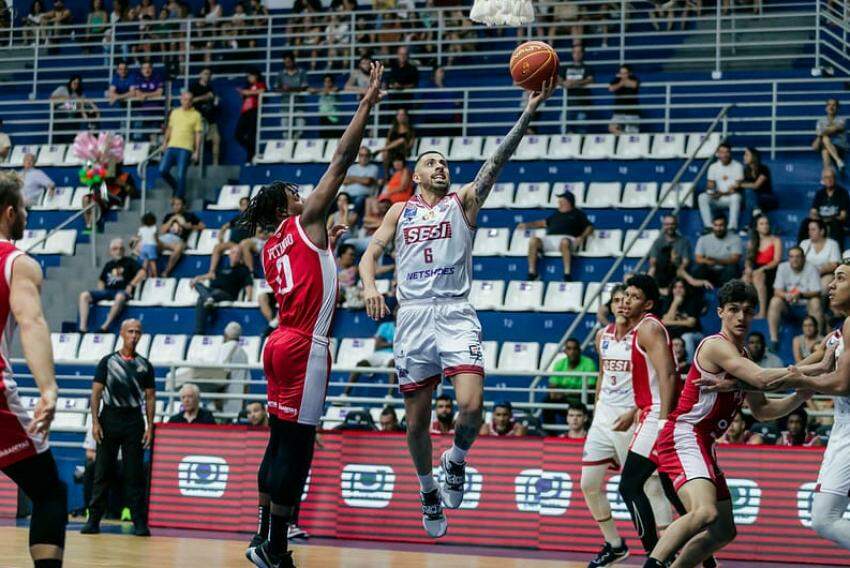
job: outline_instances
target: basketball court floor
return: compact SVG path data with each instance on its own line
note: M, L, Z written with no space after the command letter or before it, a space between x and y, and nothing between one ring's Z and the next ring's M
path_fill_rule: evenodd
M492 549L445 546L354 542L329 539L313 539L303 544L293 544L295 561L298 568L462 568L585 568L589 559L587 555L507 549ZM246 539L234 540L233 534L155 530L152 538L140 538L121 533L121 526L104 526L104 533L99 535L79 535L79 523L70 523L68 532L64 567L69 568L165 568L195 566L210 568L251 567L244 556ZM0 568L27 568L33 566L28 555L26 526L0 526ZM724 562L720 563L725 568L789 568L791 564ZM617 566L642 566L643 557L635 557ZM807 565L807 568L826 568L822 566Z

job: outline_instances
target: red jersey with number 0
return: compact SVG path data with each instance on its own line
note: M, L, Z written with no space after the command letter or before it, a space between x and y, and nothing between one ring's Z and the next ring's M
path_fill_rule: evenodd
M279 329L296 331L309 336L327 337L332 323L337 296L337 279L336 266L333 255L329 248L322 250L311 241L301 225L300 216L285 219L272 236L268 239L263 249L263 265L266 279L274 294L278 305Z

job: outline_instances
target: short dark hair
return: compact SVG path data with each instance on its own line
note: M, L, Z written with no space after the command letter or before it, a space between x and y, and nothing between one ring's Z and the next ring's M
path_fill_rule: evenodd
M380 414L380 416L393 416L397 421L397 414L395 408L391 406L387 405L382 410Z
M723 284L718 293L718 305L721 309L727 304L735 302L747 302L754 306L758 305L758 297L755 288L751 285L746 283L739 279L734 279Z
M765 337L763 333L759 331L754 331L749 334L748 339L751 338L755 337L759 339L763 343L761 344L765 344Z
M724 141L719 144L717 149L724 148L725 148L731 152L732 151L732 147L730 143L726 141Z
M446 394L442 394L436 397L436 401L439 401L444 400L449 402L453 404L453 401L451 397Z
M565 199L570 203L572 207L575 207L575 195L570 191L564 191L563 193L558 195L558 197L561 197Z
M417 157L414 164L418 164L422 157L428 154L433 154L431 153L437 154L442 158L447 161L448 161L447 157L440 152L436 150L428 150L421 152Z
M729 222L728 221L727 216L723 213L717 213L712 217L712 222L718 221L719 220L723 220L725 224Z
M636 287L642 291L646 299L653 302L653 310L654 310L660 307L660 292L657 283L654 278L646 274L637 274L630 277L625 283L625 287Z
M578 339L574 337L569 337L565 342L565 346L571 343L575 343L580 349L581 345Z
M814 223L818 226L819 230L824 231L826 230L826 226L823 220L819 218L813 219L810 218L807 223L807 227L809 224Z
M354 245L350 244L344 244L339 247L338 254L339 257L346 253L350 250L354 251L356 255L356 249Z
M22 187L22 179L17 172L9 171L0 173L0 209L4 209L9 206L16 207L20 205L23 198L21 193Z
M508 412L512 414L513 410L512 405L509 401L505 400L501 400L503 401L498 401L494 403L493 409L494 411L498 408L504 408L508 410Z
M580 402L574 402L576 403L571 403L568 408L568 410L579 410L585 414L585 415L589 414L588 408L587 407L584 403Z
M805 258L805 253L803 249L799 245L795 245L795 246L790 247L788 251L789 252L789 256L790 258L790 253L795 250L799 251Z
M286 59L288 58L293 60L293 63L296 59L294 53L290 51L284 51L281 57L281 60Z

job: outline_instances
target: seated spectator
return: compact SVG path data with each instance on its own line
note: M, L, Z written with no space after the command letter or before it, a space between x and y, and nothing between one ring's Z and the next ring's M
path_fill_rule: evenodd
M684 341L688 358L692 360L697 345L702 338L700 318L706 311L706 307L702 290L696 290L688 285L685 280L676 278L673 283L669 295L665 297L662 306L662 321L671 336L680 338Z
M591 358L582 354L579 341L574 338L569 338L564 345L564 357L554 363L552 367L552 372L571 372L582 373L577 375L557 376L553 375L549 377L548 382L549 390L543 402L549 404L555 404L564 405L560 408L543 408L541 416L542 421L547 425L565 423L567 416L566 408L581 401L581 393L571 393L559 392L563 389L581 390L586 382L588 391L593 392L596 386L596 375L586 376L585 373L597 373L597 363Z
M283 68L278 75L276 88L281 92L287 94L291 94L308 91L309 85L306 72L301 68L296 65L295 57L293 53L288 52L283 54L282 60L283 64Z
M741 194L737 191L740 183L744 180L744 170L740 162L733 159L731 146L727 143L723 143L718 146L716 153L717 160L708 167L706 191L698 196L700 215L705 228L711 227L713 215L717 210L725 211L729 219L729 226L732 231L737 231L739 227L738 221L740 215L742 199Z
M268 414L265 405L259 401L248 402L245 408L247 422L250 426L257 427L268 427Z
M238 247L233 247L228 250L229 265L225 267L219 266L214 273L209 273L197 276L192 279L192 285L198 293L198 298L196 306L196 316L195 335L203 335L208 319L215 309L215 303L223 301L237 301L243 289L247 298L252 297L253 287L253 276L242 260L242 250ZM202 280L209 280L209 285L201 284Z
M794 247L789 250L788 260L779 265L774 285L774 295L770 300L768 312L768 321L771 345L771 351L776 352L778 348L779 328L782 317L790 308L805 306L809 315L815 318L818 324L818 330L824 329L824 319L821 298L822 289L818 272L814 267L806 262L803 251L800 247Z
M396 59L390 63L385 78L388 88L395 91L402 91L393 93L390 98L399 106L408 106L409 101L413 101L413 94L409 93L402 93L406 90L418 88L419 80L419 72L418 67L409 60L409 49L405 46L399 46L396 53Z
M347 227L354 227L357 223L358 215L353 209L350 196L346 192L340 191L337 196L336 204L338 209L328 217L327 226L329 233L334 225L339 225Z
M197 215L185 209L185 199L175 195L171 200L171 212L165 215L161 224L159 240L162 248L172 253L162 277L169 277L182 256L187 246L187 240L193 231L201 231L206 227Z
M494 403L491 421L484 423L481 427L479 434L483 436L525 436L527 431L524 425L518 422L513 419L513 412L511 403L507 401Z
M341 189L353 199L354 209L358 216L363 217L366 199L377 194L378 182L380 176L379 167L371 162L371 152L367 147L363 146L359 149L357 162L349 167Z
M181 411L175 414L169 418L168 423L197 424L217 424L212 412L200 406L200 391L197 385L190 383L184 383L180 389L179 394L181 402Z
M809 430L808 421L808 414L804 408L800 407L780 420L780 426L781 432L775 443L776 446L804 446L808 447L821 446L822 442L819 436L814 432Z
M358 100L366 91L370 83L370 72L372 60L370 56L364 54L359 58L358 65L351 73L344 87L344 91L349 92L353 92L358 94Z
M582 123L590 119L592 101L591 92L588 86L594 82L593 72L584 64L584 48L580 42L572 44L572 61L566 68L564 78L560 81L565 90L568 102L567 124L571 131L582 133L587 132L587 126Z
M48 36L52 38L51 44L61 42L63 38L70 35L70 30L66 27L73 24L73 16L70 10L64 4L63 0L54 0L52 9L44 14L41 22L47 32Z
M56 186L49 176L40 169L34 167L36 159L34 154L28 153L23 156L23 168L20 173L22 180L22 194L26 208L34 206L40 205L42 197L45 193L50 194L54 191Z
M382 410L379 417L379 430L385 432L402 432L403 430L399 422L395 408L391 406L385 406Z
M130 75L127 62L122 60L117 63L114 74L106 95L111 105L115 105L117 103L121 106L125 106L127 100L133 96L132 88L136 79Z
M748 244L743 280L756 288L759 301L758 312L754 318L763 320L766 316L769 301L768 290L772 290L777 268L782 257L783 251L782 240L771 232L770 222L767 216L763 214L759 214L754 221L755 228Z
M640 81L632 72L628 65L621 65L616 75L609 84L608 91L614 94L614 110L608 130L613 134L630 133L639 132L640 113L638 97Z
M811 316L806 316L803 320L801 326L801 334L794 337L792 343L792 350L795 363L798 363L812 354L823 338L819 332L817 321Z
M410 199L413 195L414 188L413 184L411 171L407 164L406 160L397 157L392 163L392 168L389 172L389 178L385 185L382 193L378 196L378 200L389 200L391 203L404 202Z
M230 414L237 414L242 406L242 400L241 395L247 394L249 385L247 383L251 378L249 369L239 368L229 368L225 370L227 383L214 390L218 392L226 392L233 397L224 401L216 399L215 404L217 409ZM237 322L231 321L224 328L222 345L217 351L217 363L223 366L232 365L249 365L248 353L241 345L240 340L242 336L242 326Z
M65 85L57 86L50 96L51 104L54 110L54 129L56 133L55 140L60 143L72 143L78 132L82 130L91 130L96 128L96 123L100 116L100 111L95 103L85 97L81 75L73 75Z
M776 209L778 205L778 200L772 191L771 173L768 167L761 162L760 152L755 147L746 147L744 153L743 180L738 183L737 188L743 195L745 221L744 226L750 226L754 220L760 213Z
M529 239L528 246L528 280L536 280L538 276L537 264L539 255L548 249L556 249L560 250L563 262L563 281L572 281L571 268L572 255L583 247L587 239L592 233L594 229L584 212L575 206L575 196L570 192L566 191L558 195L558 209L544 220L519 223L516 229L527 230L542 228L546 228L546 236L542 238L534 236Z
M717 443L724 444L734 444L760 445L764 444L763 435L749 431L749 422L740 409L737 409L726 432L722 436L717 439Z
M436 398L435 409L435 420L431 423L430 432L433 434L454 434L455 422L453 403L452 399L448 395L442 394Z
M197 80L190 85L189 89L193 96L194 107L202 116L205 128L204 142L211 142L212 148L212 165L219 166L221 138L217 122L219 109L218 100L211 82L212 72L209 67L204 67L199 74Z
M687 353L684 340L680 337L672 337L671 342L674 356L674 360L676 364L676 372L680 377L684 378L690 370L692 358Z
M662 232L654 242L649 252L649 267L648 274L656 280L662 295L666 295L670 286L681 270L685 270L692 259L692 255L690 242L678 232L678 221L675 215L667 214L662 217Z
M765 337L761 332L755 331L748 336L747 345L750 359L762 368L780 368L784 366L783 362L777 355L766 350Z
M110 260L105 264L100 274L96 289L82 292L79 297L79 333L87 333L90 305L102 301L114 301L112 305L106 319L100 328L99 332L106 332L121 313L127 301L133 297L136 288L145 279L145 272L136 260L125 255L125 247L122 239L118 238L111 241L109 247Z
M415 134L406 108L399 108L397 111L387 135L385 146L375 152L381 154L383 159L385 171L389 172L391 164L398 160L406 161L410 155L411 150L415 142Z
M740 238L735 234L728 231L726 217L722 215L717 215L712 224L712 232L699 238L695 247L695 263L691 274L695 279L707 281L716 287L740 275L739 263L743 250Z
M393 345L396 329L395 319L398 312L398 305L396 305L392 312L389 320L381 323L378 327L373 337L375 342L374 350L372 354L365 359L357 362L356 366L361 367L394 367L393 349ZM360 377L360 373L351 373L348 383L343 392L343 396L349 396L352 389ZM395 383L395 375L391 373L387 377L388 383L387 397L392 397L394 392L393 386Z
M826 290L833 278L833 272L841 261L841 251L838 244L835 240L826 237L826 225L821 219L813 219L808 222L808 238L800 242L800 247L803 251L806 258L806 263L812 265L817 269L820 276L822 289Z
M567 414L566 423L568 428L566 432L562 433L559 437L577 440L583 440L587 437L589 416L587 408L582 402L570 404Z
M842 249L844 245L845 227L848 217L848 209L850 209L850 197L845 189L837 186L835 171L830 168L825 168L822 173L822 188L816 193L809 213L809 217L801 228L798 240L802 240L807 236L808 228L808 220L819 219L825 223L828 237L834 239Z
M0 163L5 162L9 156L11 148L11 140L8 134L2 131L3 121L2 117L0 117Z
M350 244L344 244L339 247L337 258L337 273L339 293L337 303L340 306L348 308L363 308L363 302L361 290L358 286L359 273L358 272L356 251L354 246Z
M847 151L847 143L845 123L845 118L838 116L839 106L838 99L831 98L826 101L826 116L818 120L816 126L816 136L812 144L813 149L820 152L824 168L836 167L840 169L845 168L843 159Z
M380 199L376 198L370 198L366 200L365 211L362 226L355 237L344 238L343 243L354 245L358 254L362 254L366 249L371 241L372 236L381 224L392 203L389 199L384 197Z
M268 230L258 227L255 235L251 237L249 229L239 222L240 216L247 208L250 201L246 196L239 200L239 212L220 227L217 237L218 243L214 246L210 262L209 272L214 274L223 254L230 249L236 246L242 249L242 257L243 261L250 271L254 273L254 255L260 253L268 237ZM225 234L228 239L225 241Z

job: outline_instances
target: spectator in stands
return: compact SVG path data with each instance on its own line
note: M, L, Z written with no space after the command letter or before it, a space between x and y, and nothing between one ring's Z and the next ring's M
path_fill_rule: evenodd
M50 39L49 43L55 44L61 42L66 37L70 35L70 30L66 27L73 24L73 16L70 10L64 4L63 0L54 0L52 9L44 14L41 23ZM49 51L50 55L56 51Z
M769 168L761 162L760 152L755 147L746 147L744 153L743 179L737 185L737 190L743 194L744 210L744 226L751 226L761 212L770 211L777 208L778 201L772 190L771 174Z
M256 70L249 70L246 76L246 86L237 89L243 100L234 135L237 141L245 150L247 155L246 164L252 163L256 152L257 118L260 102L260 96L266 89L266 85L260 72Z
M121 107L125 106L127 100L133 96L132 89L136 79L130 75L128 65L126 61L121 60L116 64L115 73L112 79L106 95L111 105L118 103Z
M163 141L164 154L159 166L160 176L171 186L174 196L185 197L186 191L186 176L190 162L198 162L202 146L201 139L203 128L201 115L193 106L193 94L185 89L180 95L180 106L172 110L169 115L167 126ZM176 164L177 170L177 177L171 176L171 170Z
M712 232L702 236L698 239L695 249L695 264L691 274L695 278L708 281L714 286L718 286L727 281L736 278L740 275L739 262L742 255L742 244L740 238L727 230L727 220L723 214L716 215L712 224Z
M229 368L227 372L227 384L214 390L221 392L227 392L230 397L225 402L218 398L215 402L216 408L230 414L237 414L242 406L241 396L248 392L248 382L250 378L250 371L242 368ZM221 347L217 352L218 356L217 363L223 366L232 365L249 365L248 354L241 345L242 327L238 322L232 321L225 326L223 333L223 341Z
M336 205L338 210L329 215L327 222L327 230L330 232L335 225L339 225L347 227L354 227L358 219L358 215L352 205L350 195L341 190L337 195Z
M171 252L167 266L163 273L163 277L169 277L182 256L187 246L187 240L193 231L201 231L206 227L197 215L185 209L185 198L175 195L171 200L172 211L164 216L160 229L159 240L162 248Z
M288 94L304 92L309 89L309 85L306 72L301 68L296 65L294 53L288 52L283 55L282 61L283 63L283 68L279 74L276 87L282 93Z
M391 94L390 99L396 103L396 108L401 107L408 107L410 102L415 97L410 93L404 93L403 91L417 88L419 83L419 72L418 67L409 60L409 49L405 46L399 46L396 52L396 59L390 65L385 77L388 88L395 91L402 91Z
M609 129L609 133L616 134L637 132L639 128L640 114L638 97L640 81L632 72L628 65L621 65L616 75L609 84L608 91L614 94L614 109Z
M360 309L364 306L361 289L358 285L359 273L358 273L356 249L350 244L341 244L338 250L337 259L337 275L339 294L337 300L338 307L342 307L356 309Z
M26 153L23 158L23 168L20 173L22 180L22 193L26 207L30 207L40 205L43 195L46 193L52 194L56 186L50 177L40 169L34 167L36 159L35 155L31 153Z
M503 401L494 403L491 421L483 424L480 430L479 434L483 436L524 436L528 433L525 426L519 422L514 420L512 406L509 401Z
M372 59L369 55L364 54L359 58L358 65L351 73L344 86L344 91L349 92L353 92L358 94L358 100L365 93L369 85L370 79L370 71Z
M242 260L242 249L238 247L231 247L227 252L229 260L229 265L225 267L219 266L214 273L209 273L197 276L192 279L192 284L198 295L196 310L195 335L203 335L207 321L214 311L216 302L227 301L236 301L244 290L246 298L251 298L253 294L253 276ZM202 284L203 280L209 280L209 284Z
M139 253L139 259L142 263L142 267L148 277L156 278L158 275L158 268L157 264L159 247L158 230L155 214L148 212L142 216L141 225L138 230L137 234ZM131 240L131 249L135 248L134 247Z
M558 373L573 372L577 375L551 375L548 380L549 389L543 403L564 405L560 408L544 408L541 415L542 421L546 424L563 424L567 418L566 407L581 402L581 393L569 393L561 392L565 389L580 391L586 383L588 392L594 392L597 377L594 375L588 376L587 373L597 373L597 363L591 358L582 354L580 342L575 338L571 337L564 344L564 357L558 360L552 365L551 370Z
M802 319L801 330L801 334L794 337L792 343L792 350L795 363L798 363L809 356L821 342L823 338L819 332L817 321L811 316L807 316Z
M782 360L776 355L766 350L765 337L761 332L753 331L748 337L747 347L751 360L763 368L780 368L784 366Z
M380 225L384 217L391 206L392 202L385 195L380 198L367 198L365 206L365 213L363 219L362 227L358 233L357 237L344 239L344 243L354 245L358 254L362 254L366 249L371 239L371 237Z
M813 219L808 222L808 238L800 242L800 247L806 256L806 263L816 267L820 276L822 289L826 290L833 277L833 272L840 262L842 253L837 242L833 239L826 237L826 224L820 219Z
M126 255L123 239L117 238L111 241L109 245L109 252L111 259L104 265L98 280L96 289L82 292L79 297L79 315L80 319L79 328L80 333L87 333L90 308L91 304L103 301L114 301L112 305L106 319L100 328L100 332L106 332L122 311L127 301L133 297L135 290L145 278L145 272L136 260Z
M381 154L383 158L385 171L389 171L392 163L397 160L401 160L406 161L415 142L415 136L414 129L410 121L408 113L405 108L399 108L397 111L387 135L385 146L375 152Z
M100 44L107 29L106 26L109 16L104 7L103 0L91 0L89 12L86 19L87 27L82 35L82 41L88 44ZM88 45L83 48L86 53L92 51L92 45Z
M850 208L850 197L845 189L837 186L835 171L831 168L824 168L821 181L822 187L815 195L809 214L809 219L820 219L826 224L827 236L835 240L840 247L844 247L845 226ZM808 233L808 219L801 228L798 240L802 240Z
M774 284L774 294L770 301L768 311L768 321L771 345L771 351L778 352L779 327L782 317L789 309L799 306L806 306L808 313L818 322L818 330L824 329L824 319L821 298L822 289L819 275L815 267L807 263L801 247L794 247L789 250L788 260L779 265Z
M219 229L217 237L218 243L214 246L210 261L209 273L215 273L222 256L227 251L233 247L240 246L242 242L250 238L250 231L238 222L241 215L247 208L250 201L249 197L242 197L239 202L238 211L231 219L223 224ZM253 255L243 249L243 260L253 274Z
M385 406L382 410L379 417L379 429L383 432L402 432L403 430L399 422L395 408L391 406Z
M453 401L447 394L441 394L436 398L435 409L435 419L431 424L430 432L433 434L453 434L455 425Z
M595 80L592 71L584 64L584 46L580 43L574 43L572 49L572 62L566 68L565 77L560 81L566 92L568 107L577 110L568 110L566 118L568 127L573 131L581 133L587 132L587 126L581 123L590 119L591 113L590 107L592 103L591 93L588 87Z
M189 89L193 97L194 107L201 115L204 121L204 129L205 133L204 140L210 142L212 147L212 165L219 166L221 139L217 122L218 116L218 99L211 83L212 73L210 67L204 67L199 74L197 80L190 85Z
M43 43L45 41L44 26L46 13L43 4L41 0L34 0L31 5L30 9L23 23L24 29L24 37L26 41L34 43L37 35Z
M353 200L355 212L362 217L364 213L366 199L375 195L377 191L380 174L378 166L371 162L371 152L367 147L363 146L359 149L357 162L350 166L342 185L341 190L349 195Z
M180 388L179 393L181 404L181 411L173 415L168 419L168 423L173 424L177 423L182 424L216 424L215 418L211 411L200 406L200 390L197 385L190 383L184 383Z
M808 428L808 414L804 408L800 407L780 420L780 429L784 421L784 427L776 441L775 446L803 446L808 447L821 446L822 442L819 436Z
M392 203L405 202L413 196L414 185L412 179L412 173L405 159L397 156L392 163L392 168L387 171L388 179L381 194L378 197L379 200L388 200Z
M783 255L782 239L772 233L769 218L763 214L758 214L754 221L754 231L751 231L751 237L748 245L743 276L743 280L756 288L759 300L758 311L755 319L762 319L766 317L769 300L768 290L772 290L777 268Z
M680 337L672 337L671 342L676 365L676 371L679 376L685 377L690 370L692 358L687 353L684 340Z
M737 192L739 185L744 179L744 173L743 166L737 161L732 158L731 146L727 143L723 143L718 146L716 154L717 160L708 167L706 191L698 196L698 201L701 219L706 230L711 226L712 214L717 210L726 210L730 221L729 226L733 232L738 230L738 223L741 207L741 194Z
M845 118L838 116L839 106L838 100L832 97L826 101L826 116L818 120L816 126L816 136L812 144L813 149L820 152L825 169L834 166L840 169L845 168L843 159L847 151L847 143Z
M544 220L518 223L517 230L529 230L545 228L547 235L543 238L532 236L528 241L528 280L536 280L538 276L537 264L539 255L544 252L548 245L556 244L561 253L563 264L563 281L572 281L571 268L571 262L573 253L581 249L594 229L584 212L575 206L575 197L571 192L565 191L557 196L557 210Z
M80 533L95 534L100 532L100 521L106 509L108 481L115 476L118 451L122 453L123 471L127 501L131 510L134 527L133 534L140 536L150 536L146 518L144 452L151 445L155 413L155 380L154 369L148 360L137 353L136 348L142 336L142 326L138 320L128 319L122 322L120 334L123 342L121 349L105 356L98 362L93 379L90 406L92 410L92 435L97 444L94 479L88 519Z
M717 439L717 443L726 444L762 445L764 442L762 435L750 431L748 421L741 410L736 410L728 429L722 436Z
M2 117L0 117L0 163L5 162L9 156L11 148L11 140L8 134L2 131L3 123Z
M680 338L684 341L688 358L692 360L697 345L702 338L700 318L707 311L702 290L696 290L687 284L684 279L678 278L672 284L669 295L665 297L662 306L662 321L667 328L671 336Z
M266 328L261 335L265 338L279 325L277 310L277 305L275 297L272 292L267 292L258 294L258 306L262 316L266 320L267 324Z
M246 420L248 424L253 427L268 427L269 416L265 406L261 401L253 401L246 404L245 409Z
M580 402L570 404L569 409L568 408L566 421L567 431L561 434L559 437L577 440L583 440L587 437L589 414L586 405Z
M142 62L139 73L135 75L132 90L132 100L139 102L136 113L138 117L133 126L136 140L145 140L144 132L147 131L150 135L149 137L152 141L159 130L164 106L164 83L161 77L154 72L151 62Z
M649 252L649 267L648 274L654 277L663 295L668 294L668 289L680 271L686 269L692 258L691 246L687 239L678 232L678 221L675 215L667 214L662 217L662 232L654 242Z
M327 73L323 78L323 83L321 89L314 90L318 95L318 106L319 120L321 129L318 135L322 138L329 138L338 139L343 131L339 127L341 119L338 105L339 99L338 95L339 89L335 83L333 75Z
M73 75L65 85L60 85L52 92L50 99L54 114L54 129L56 133L56 140L60 143L72 143L78 131L94 129L100 116L99 108L85 97L81 75Z

